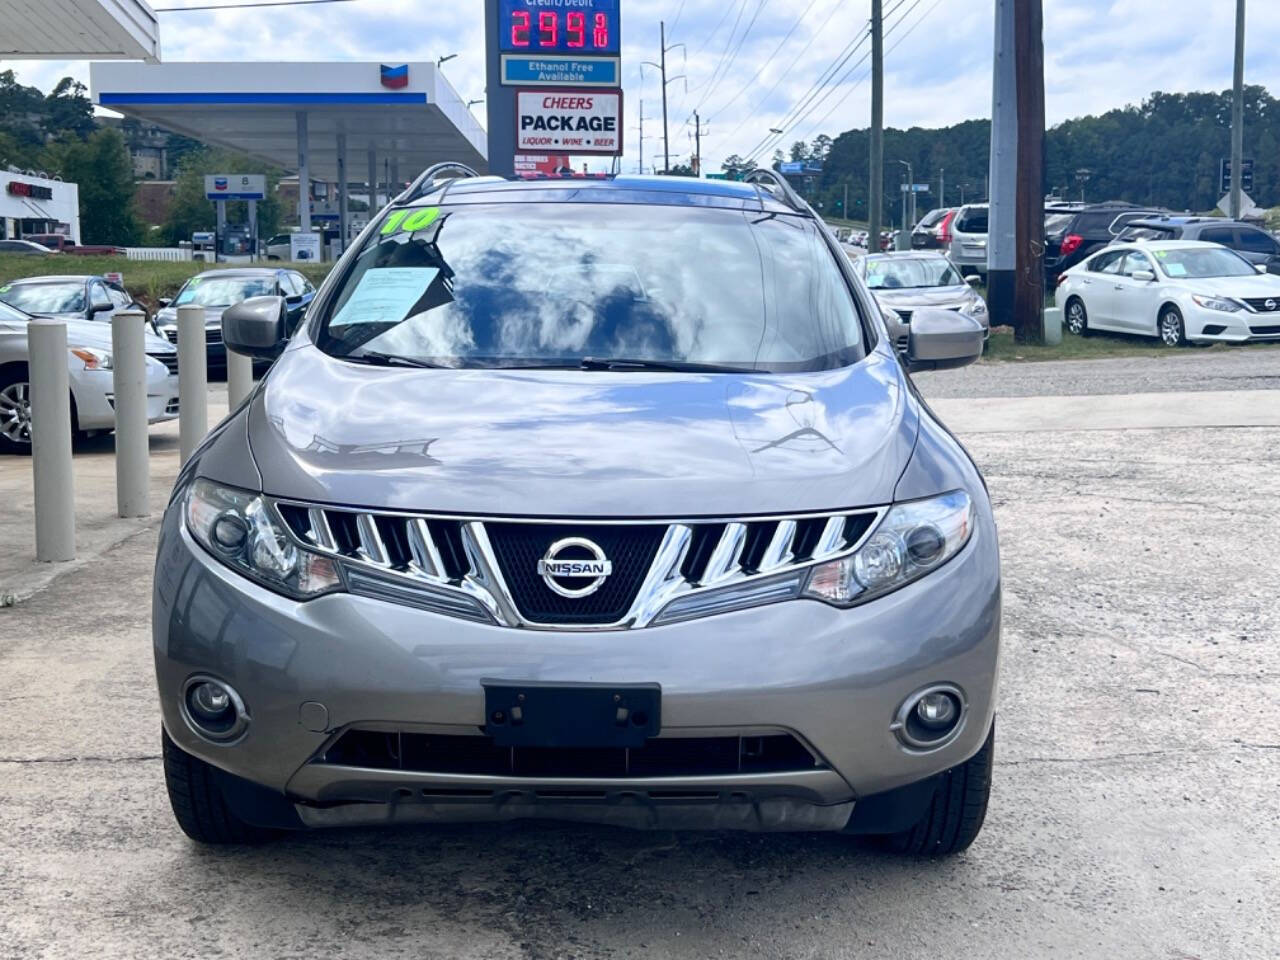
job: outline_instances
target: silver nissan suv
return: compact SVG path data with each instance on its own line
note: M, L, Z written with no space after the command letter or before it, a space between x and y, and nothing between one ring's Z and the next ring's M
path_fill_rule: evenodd
M156 565L153 627L167 788L179 826L199 842L248 842L292 828L551 817L641 827L828 831L878 837L899 851L942 855L968 847L982 826L991 779L1001 602L996 526L979 470L916 393L907 371L965 365L982 352L983 326L964 314L923 308L913 315L906 356L896 354L874 301L823 223L780 177L763 170L744 183L642 177L506 180L447 164L427 171L372 222L328 276L304 321L286 341L287 305L278 297L253 298L223 313L223 336L230 349L275 363L251 397L214 429L180 474L164 519Z

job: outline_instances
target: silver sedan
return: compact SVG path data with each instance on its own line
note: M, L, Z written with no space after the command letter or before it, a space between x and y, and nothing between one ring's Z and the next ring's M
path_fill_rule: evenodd
M905 347L911 317L915 311L927 307L953 310L977 320L984 328L984 338L989 335L989 315L986 303L971 285L976 278L965 279L944 253L931 251L905 251L866 255L854 261L855 268L863 279L885 313L886 322L899 349Z
M83 434L111 431L115 426L112 346L110 325L87 321L67 320L69 382L73 431ZM0 453L25 453L31 450L31 423L27 326L32 317L0 302ZM176 349L165 340L148 332L144 337L147 356L148 417L150 424L172 419L178 416L178 369Z

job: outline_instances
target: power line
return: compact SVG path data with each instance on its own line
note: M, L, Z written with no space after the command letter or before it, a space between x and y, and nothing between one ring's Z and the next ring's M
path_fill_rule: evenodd
M286 7L347 2L355 2L355 0L256 0L258 2L218 4L196 6L165 8L157 8L152 12L159 13L229 10L270 7Z
M764 8L770 0L760 0L751 19L744 30L727 62L719 79L712 82L710 87L696 106L695 111L701 108L706 101L712 96L719 85L728 75L737 56Z
M780 74L774 84L759 100L762 104L773 94L781 83L790 73L799 61L812 45L819 35L819 31L814 31L809 40L792 61ZM754 115L748 114L731 132L726 139L732 138L749 120L756 119ZM847 2L847 0L838 0L837 6L828 15L828 19L836 13L840 6Z
M719 73L732 45L739 24L750 0L741 0L737 15L724 48L711 75L703 86L712 84ZM694 87L695 91L700 87Z
M784 128L782 133L777 135L774 144L766 144L763 149L775 145L799 126L834 93L839 90L869 57L867 52L855 63L833 84L824 85L825 92L819 91L822 95L809 98L809 102L802 104L791 112L795 114L790 121L778 125ZM839 98L832 108L818 123L806 129L806 134L827 119L834 111L866 78L866 73ZM934 4L926 10L911 28L887 51L886 56L899 46L938 5L942 0L935 0ZM884 33L886 37L891 35L924 0L915 0ZM893 16L908 0L899 0L886 16ZM753 158L762 153L757 148L748 157ZM847 55L840 65L849 60Z
M870 73L864 73L844 94L840 96L830 110L815 123L806 129L806 136L813 130L825 123L831 116L867 78ZM886 57L890 54L915 31L918 26L941 4L942 0L934 0L930 7L923 12L920 17L886 52ZM911 11L909 10L902 17L886 31L886 35L891 34L903 21ZM846 77L841 79L841 84L849 77L846 73ZM916 0L913 8L922 0Z
M808 6L795 20L790 29L782 39L772 53L749 80L741 86L737 94L717 110L710 119L722 112L726 109L746 92L769 64L773 60L819 0L810 0Z

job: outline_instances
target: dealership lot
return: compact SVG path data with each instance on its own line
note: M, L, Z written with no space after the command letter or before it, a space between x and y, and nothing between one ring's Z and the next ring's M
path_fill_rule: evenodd
M1280 349L1181 353L1170 358L983 365L917 379L984 469L1002 532L1006 623L995 785L988 825L970 852L946 862L900 860L830 836L642 833L580 826L522 825L348 831L296 836L260 849L201 850L177 831L164 796L149 642L149 594L158 512L177 467L176 425L153 429L154 518L148 522L114 521L111 440L90 443L76 458L82 560L67 569L31 565L29 461L0 459L0 494L11 507L0 521L0 592L26 596L0 618L0 956L562 957L871 957L1056 955L1197 958L1271 955L1280 932L1272 904L1280 876L1280 620L1273 585L1280 520L1274 508L1280 434Z

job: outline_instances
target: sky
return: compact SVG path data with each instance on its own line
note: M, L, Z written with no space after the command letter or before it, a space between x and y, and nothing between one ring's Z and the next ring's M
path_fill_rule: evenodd
M704 170L716 170L730 154L751 155L767 163L775 146L867 125L870 116L869 45L865 38L871 0L621 0L627 151L621 168L634 172L640 160L639 101L645 116L643 149L646 168L662 153L661 90L658 71L641 63L659 59L659 23L667 25L669 93L668 124L671 162L686 162L692 151L693 111L702 117ZM1047 120L1049 124L1138 102L1154 91L1227 90L1232 80L1235 0L1043 0ZM159 13L163 60L358 60L397 63L457 54L442 70L464 99L484 97L483 0L352 0L324 5ZM886 36L885 124L893 127L938 126L990 115L994 0L884 0ZM1245 80L1280 93L1280 0L1249 0ZM6 61L22 82L47 90L64 74L89 82L87 62ZM252 0L149 0L154 8L234 4ZM772 126L785 130L781 137L767 133ZM474 108L483 124L483 104Z

